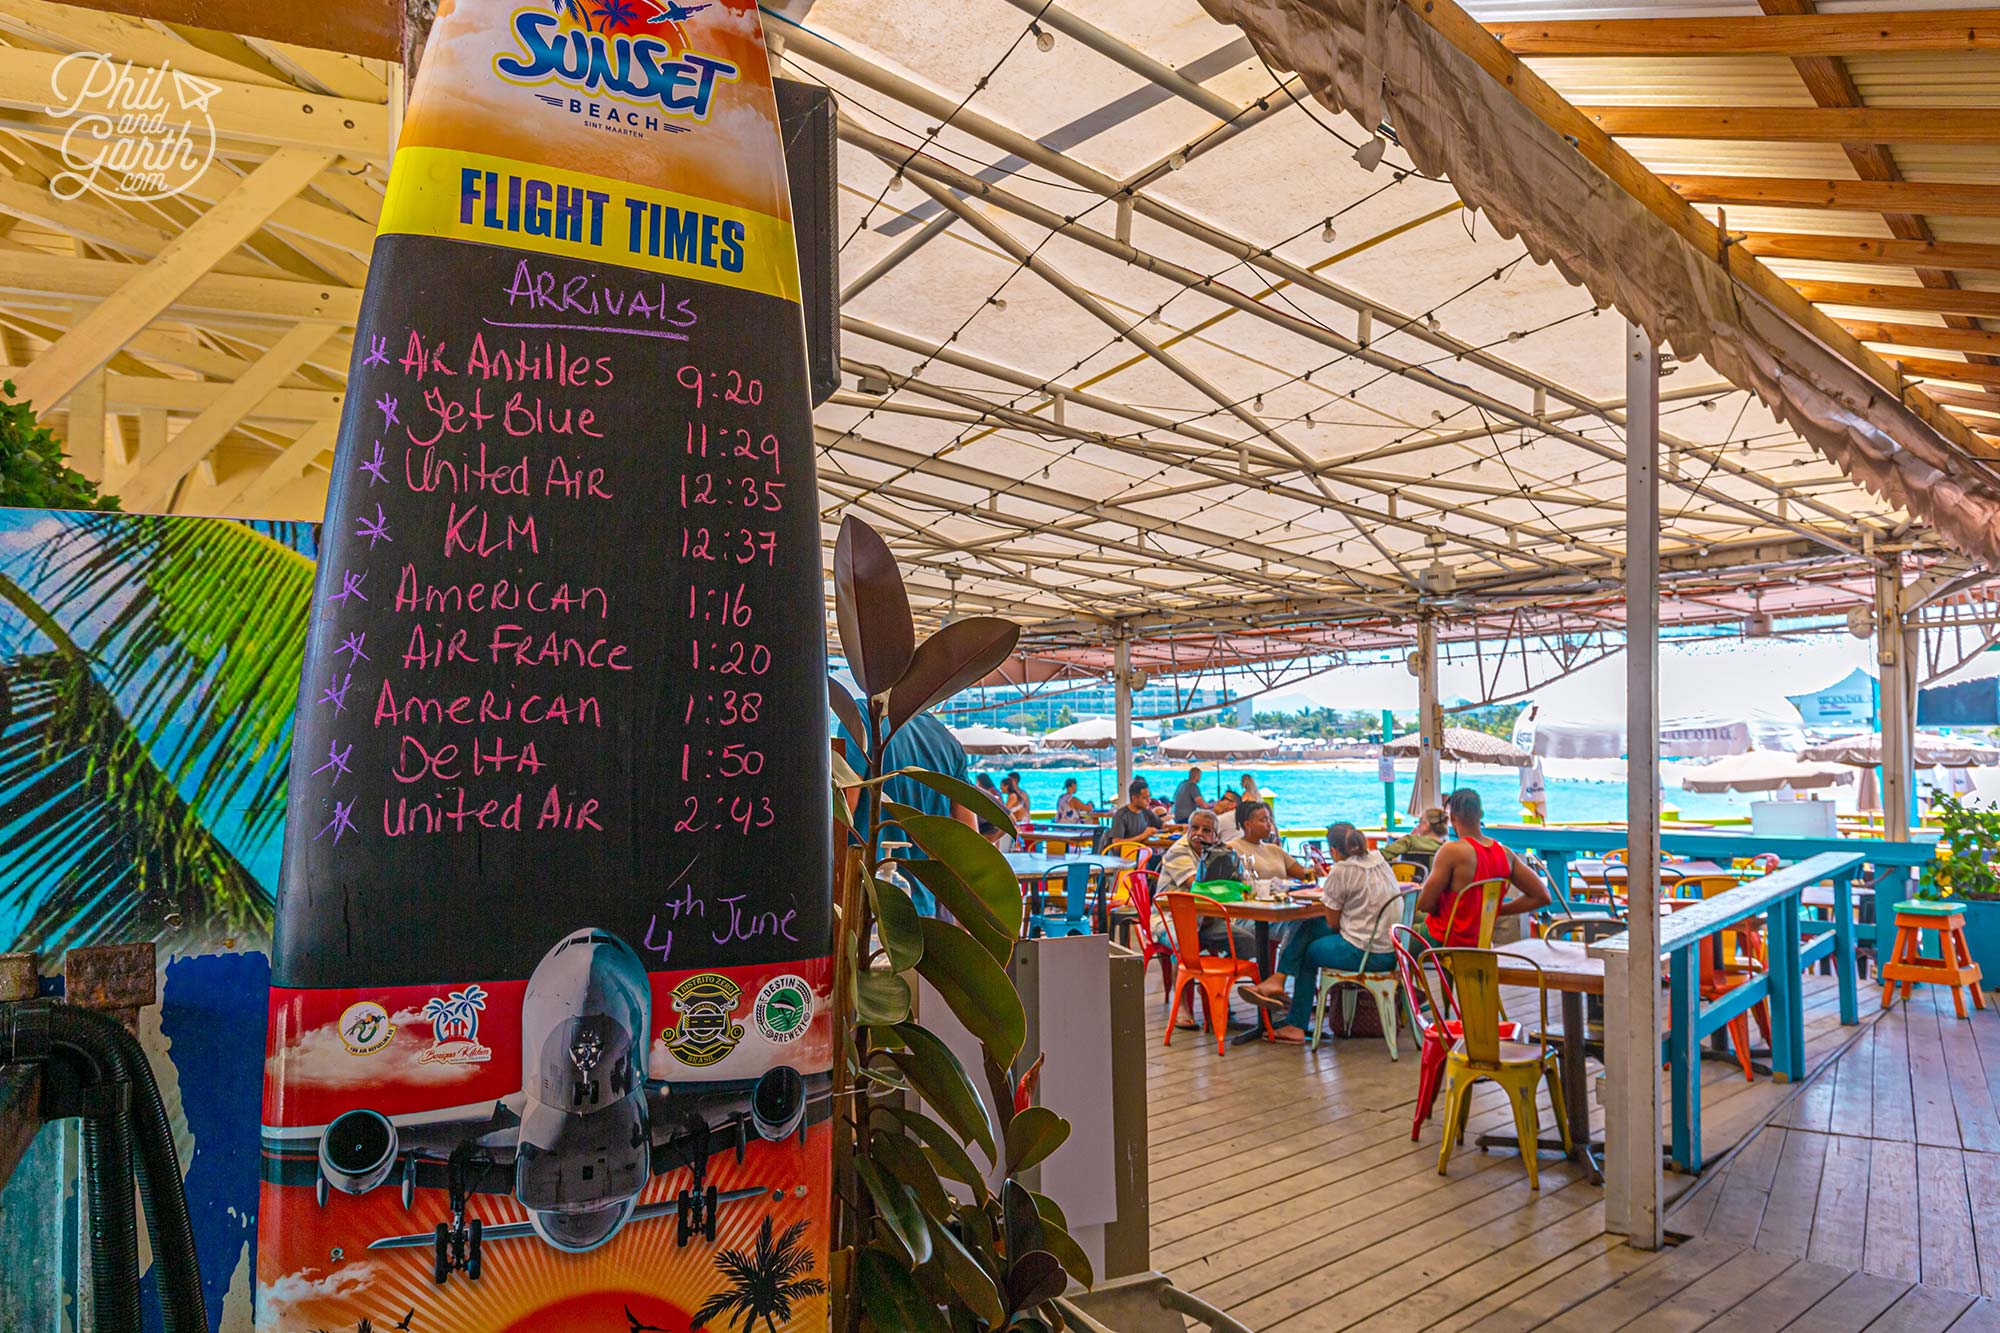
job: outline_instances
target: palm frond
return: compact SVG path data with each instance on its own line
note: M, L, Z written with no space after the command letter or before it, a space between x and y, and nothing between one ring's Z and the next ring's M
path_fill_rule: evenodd
M67 514L65 533L45 553L35 596L98 662L104 681L165 774L196 808L210 816L235 811L247 846L256 847L282 827L286 762L308 627L314 565L299 548L309 537L293 530L275 535L238 522L136 515Z
M82 655L62 650L16 658L4 666L10 709L0 740L0 850L0 907L16 918L15 948L51 951L102 941L205 939L269 928L273 903L268 893L211 833L158 765Z

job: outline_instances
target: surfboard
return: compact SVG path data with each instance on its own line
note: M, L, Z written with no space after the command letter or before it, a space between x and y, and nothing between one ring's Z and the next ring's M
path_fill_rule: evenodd
M298 706L273 954L256 1273L259 1330L685 1330L702 1324L824 1328L828 1240L831 897L821 555L798 267L777 112L757 8L743 0L457 0L444 6L426 49L390 174L350 366Z

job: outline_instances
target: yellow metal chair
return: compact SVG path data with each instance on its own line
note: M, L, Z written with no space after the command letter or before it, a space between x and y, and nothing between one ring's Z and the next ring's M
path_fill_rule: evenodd
M1391 863L1391 868L1396 880L1400 884L1410 884L1416 882L1420 875L1421 867L1411 862L1396 861Z
M1507 1092L1531 1188L1538 1190L1539 1113L1536 1098L1539 1085L1546 1084L1565 1153L1573 1146L1561 1089L1559 1049L1549 1041L1548 990L1540 966L1515 954L1510 965L1535 970L1540 1007L1540 1035L1534 1040L1503 1040L1499 1031L1506 1018L1500 992L1501 952L1488 949L1433 949L1421 958L1420 975L1432 1013L1448 1012L1439 1002L1448 990L1456 1002L1463 1032L1446 1059L1444 1134L1439 1157L1439 1175L1447 1174L1452 1148L1463 1141L1474 1087L1482 1079L1494 1081Z
M1453 900L1445 941L1437 942L1444 945L1455 932L1454 928L1461 914L1470 915L1465 905L1474 893L1478 893L1477 948L1486 949L1492 946L1499 906L1512 882L1506 878L1492 878L1471 883Z

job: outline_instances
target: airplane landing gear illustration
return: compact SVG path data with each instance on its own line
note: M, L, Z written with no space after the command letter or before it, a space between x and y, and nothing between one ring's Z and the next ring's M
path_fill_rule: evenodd
M434 1281L439 1285L446 1283L453 1272L463 1272L469 1280L478 1281L481 1271L482 1220L465 1216L467 1203L476 1186L475 1169L483 1171L484 1166L472 1153L461 1151L453 1154L448 1165L448 1186L452 1216L450 1222L437 1223L434 1245Z
M703 1189L682 1190L677 1197L676 1245L684 1248L697 1234L711 1244L716 1241L719 1206L717 1186L710 1185Z

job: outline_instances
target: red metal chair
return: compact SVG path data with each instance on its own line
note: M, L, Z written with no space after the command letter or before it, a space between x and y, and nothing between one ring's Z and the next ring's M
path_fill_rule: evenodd
M1171 993L1174 982L1176 951L1173 935L1165 923L1157 920L1159 871L1136 869L1122 874L1121 879L1129 895L1129 906L1114 912L1114 921L1122 929L1127 947L1135 947L1142 955L1142 971L1150 966L1156 958L1162 962L1163 993Z
M1431 1117L1451 1049L1463 1036L1463 1025L1457 1014L1431 1014L1420 972L1419 957L1431 948L1429 941L1412 927L1399 924L1390 929L1395 951L1398 977L1411 1013L1411 1020L1420 1037L1419 1083L1412 1125L1411 1141L1418 1141L1422 1125ZM1525 1040L1525 1025L1505 1020L1500 1025L1500 1040ZM1455 1005L1455 998L1447 992L1441 1003Z
M1228 955L1219 957L1200 953L1199 935L1200 908L1205 902L1217 910L1211 914L1228 918L1219 902L1204 895L1175 891L1162 895L1176 952L1177 972L1171 989L1164 1044L1169 1045L1185 994L1198 989L1204 1001L1204 1011L1217 1039L1218 1054L1226 1053L1229 994L1240 980L1259 981L1258 965L1254 960L1242 960L1236 955L1233 932L1225 932ZM1268 1036L1273 1032L1267 1011L1259 1005L1258 1015Z

